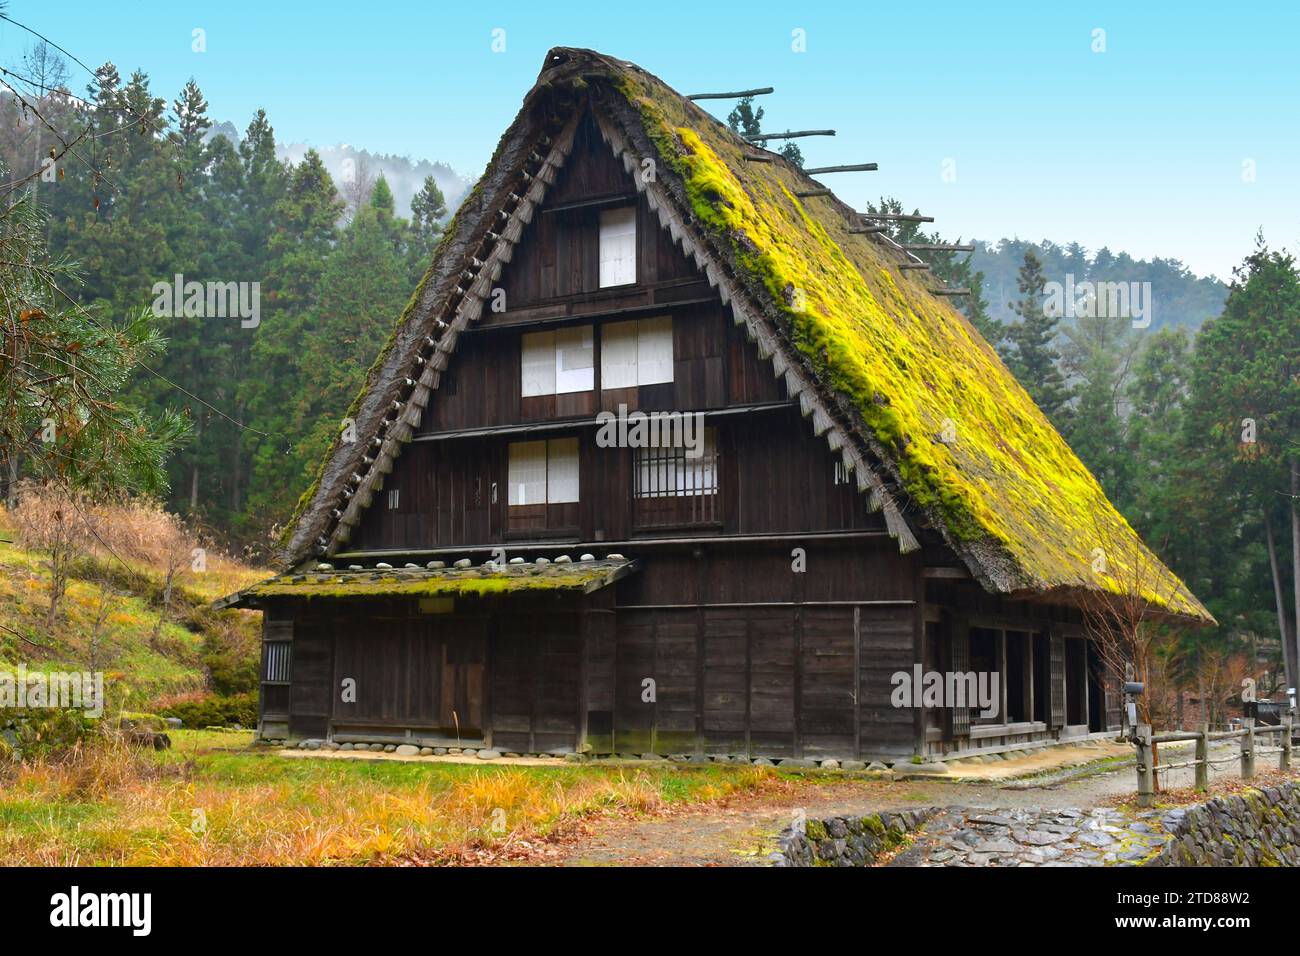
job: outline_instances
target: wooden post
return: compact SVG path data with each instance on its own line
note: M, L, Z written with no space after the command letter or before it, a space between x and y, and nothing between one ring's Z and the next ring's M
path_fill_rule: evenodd
M1206 722L1198 726L1198 737L1196 741L1195 756L1196 763L1195 768L1195 788L1199 791L1207 791L1209 781L1209 765L1208 761L1209 745L1209 726Z
M1139 724L1135 736L1135 742L1137 750L1138 807L1149 808L1153 805L1154 775L1152 759L1152 730L1150 724Z
M1282 748L1279 760L1279 765L1280 769L1287 770L1291 769L1292 747L1292 719L1289 714L1282 719Z
M1246 722L1245 734L1241 738L1241 775L1244 780L1254 777L1254 723L1253 718L1248 718Z

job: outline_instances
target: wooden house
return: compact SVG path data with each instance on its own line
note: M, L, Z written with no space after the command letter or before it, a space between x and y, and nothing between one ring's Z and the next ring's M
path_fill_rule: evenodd
M1192 594L1151 555L991 349L903 250L786 160L745 141L641 68L588 50L554 49L478 184L450 224L426 275L377 359L285 536L282 574L223 602L264 611L261 737L473 747L520 753L618 753L807 759L894 759L999 749L1117 728L1120 701L1079 611L1085 602L1140 589L1152 612L1192 623L1213 620ZM895 674L923 671L997 673L1000 697L995 717L968 706L895 706ZM694 444L601 439L611 417L631 425L657 412L699 425Z

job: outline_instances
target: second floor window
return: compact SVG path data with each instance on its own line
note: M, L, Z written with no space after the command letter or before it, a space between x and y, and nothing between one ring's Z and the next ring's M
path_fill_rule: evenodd
M705 496L718 494L716 434L715 429L707 428L704 432L701 454L692 458L684 446L637 448L634 457L634 498Z
M636 528L643 530L658 528L685 527L717 524L721 517L718 449L715 429L708 428L704 430L702 454L692 458L684 446L636 448L633 461L633 521Z
M555 439L510 443L508 456L509 507L520 507L553 504L574 503L579 501L579 451L577 438Z
M673 339L672 317L665 316L653 318L605 323L601 330L601 389L624 388L673 382L674 378Z
M542 332L524 334L521 339L521 393L523 397L572 393L592 390L594 386L594 372L595 364L592 326L587 325Z
M623 207L603 210L600 215L599 234L599 287L603 288L636 283L636 207Z

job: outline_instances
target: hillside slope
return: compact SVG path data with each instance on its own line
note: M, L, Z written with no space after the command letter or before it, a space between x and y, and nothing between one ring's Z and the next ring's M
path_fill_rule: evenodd
M15 671L20 664L30 671L103 671L110 708L153 711L179 699L203 698L213 692L236 693L255 689L260 636L258 615L247 612L209 610L213 599L266 577L266 572L223 558L208 559L208 569L200 573L187 568L174 579L170 610L164 608L165 571L143 560L93 553L84 554L71 563L68 584L52 629L46 623L53 577L47 555L25 547L11 518L0 509L0 671Z

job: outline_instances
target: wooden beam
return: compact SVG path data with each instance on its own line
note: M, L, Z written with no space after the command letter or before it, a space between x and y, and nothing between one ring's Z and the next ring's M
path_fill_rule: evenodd
M572 428L598 427L603 421L599 418L566 418L546 421L497 426L479 426L470 428L429 432L413 436L410 440L414 443L423 443L457 439L492 437L505 435L532 434ZM700 412L708 421L721 416L745 415L767 411L784 410L792 407L791 401L776 401L742 405L734 405Z
M595 207L618 205L636 201L638 195L634 192L623 192L592 198L588 198L542 207L540 211L544 214L556 213Z
M804 169L804 173L810 176L840 172L867 171L878 171L878 163L870 163L829 166Z
M742 99L748 97L770 94L774 92L774 87L763 87L753 89L730 92L692 94L687 96L687 100L730 99Z
M929 270L931 267L929 263L922 263L904 262L899 265L899 268L905 270L918 269L925 270Z
M789 533L754 533L725 535L632 539L614 541L584 542L576 538L564 541L534 542L522 541L507 543L508 550L542 553L573 551L607 551L638 549L644 550L652 547L706 544L767 543L775 544L789 542ZM485 544L472 546L406 549L368 549L337 553L332 557L337 561L348 559L379 560L395 556L412 559L416 557L438 557L445 554L456 554L462 557L482 553L489 553L501 546ZM888 538L888 532L882 530L815 532L801 535L800 537L820 541L878 540ZM844 603L874 603L849 601Z
M851 234L876 234L886 232L888 227L884 225L873 225L869 226L850 226L847 231Z
M925 222L930 223L934 222L934 217L911 214L860 213L861 218L888 221Z
M742 154L743 159L750 162L767 163L771 163L774 161L774 157L770 156L753 154Z
M915 243L913 244L904 244L904 248L913 251L940 251L973 252L976 247L972 244L938 243Z
M931 289L927 290L932 294L938 296L952 296L971 295L971 289L963 287L959 288Z
M923 577L927 579L970 579L970 574L966 569L961 567L947 566L932 566L923 568Z
M832 129L819 130L788 131L781 133L756 134L744 138L750 142L755 143L766 142L772 140L816 136L836 136L836 131Z
M822 187L814 189L797 191L793 194L798 198L808 198L832 195L832 189Z

